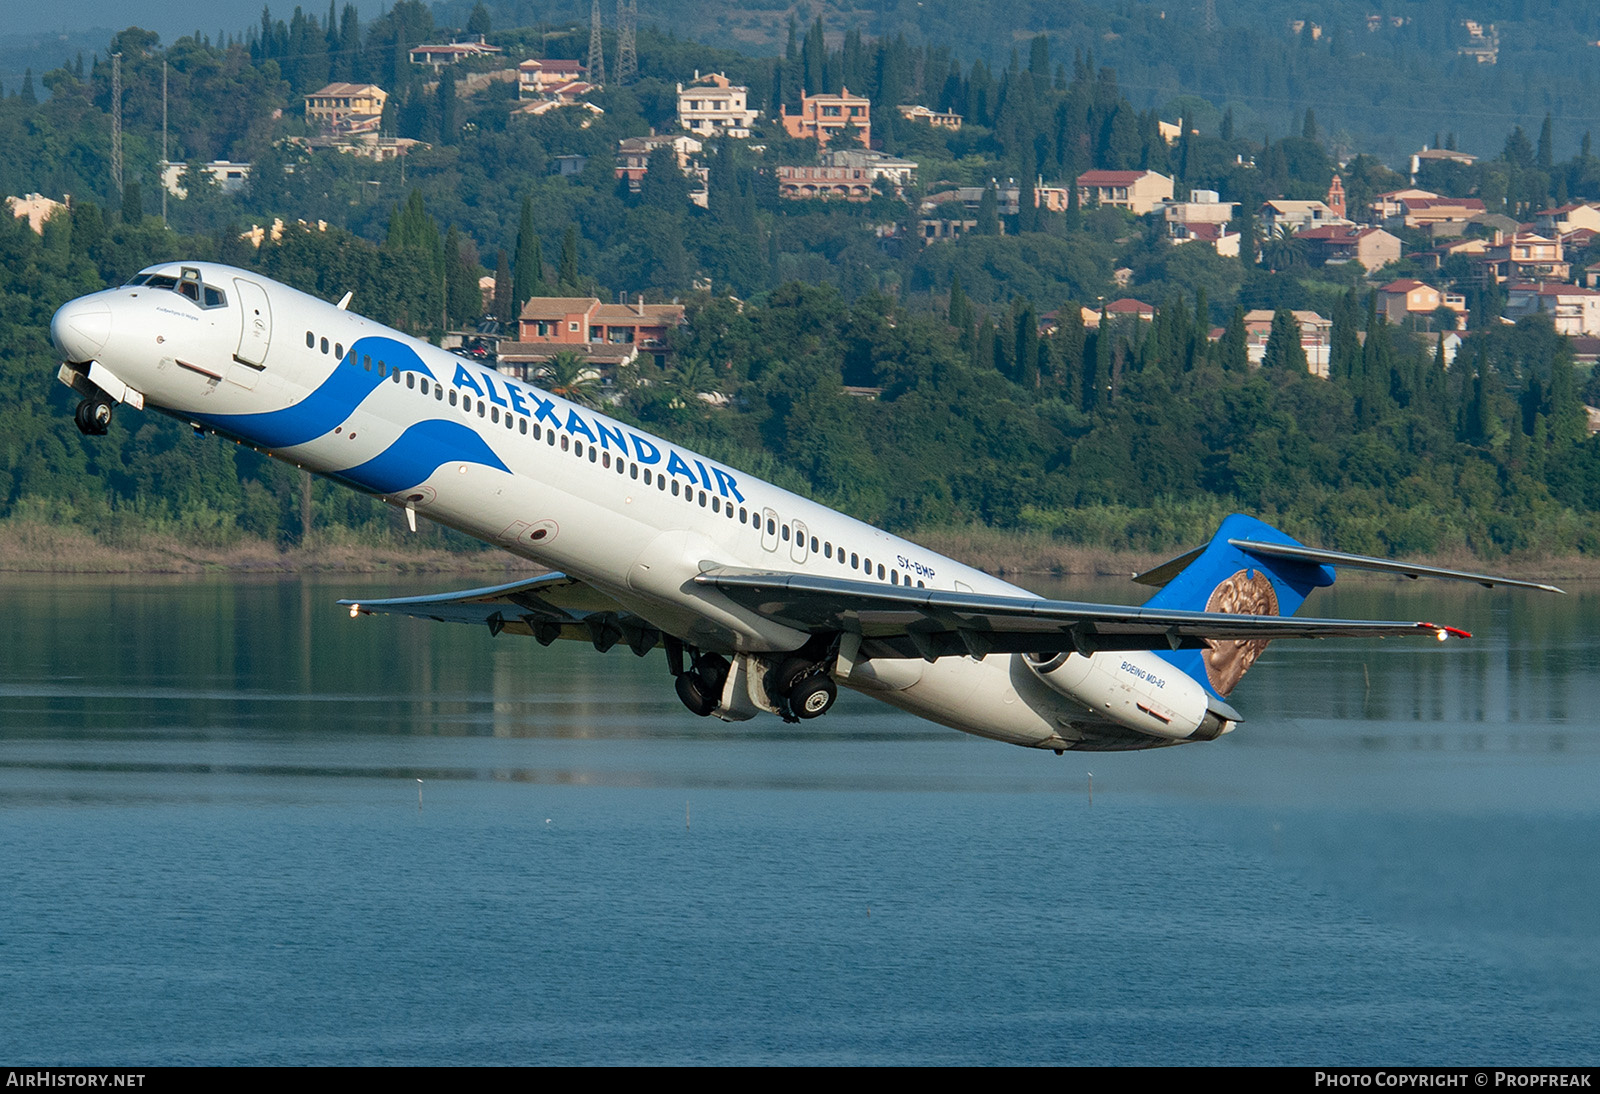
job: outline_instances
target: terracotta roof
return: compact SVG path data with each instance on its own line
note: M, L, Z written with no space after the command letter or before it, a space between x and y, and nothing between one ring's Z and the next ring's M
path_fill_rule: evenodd
M562 319L574 313L582 314L599 304L598 299L593 297L579 298L548 298L534 297L527 301L519 314L519 320L543 320Z
M1107 314L1147 314L1154 315L1157 309L1153 306L1132 298L1123 298L1106 305Z
M1379 291L1387 293L1408 293L1419 288L1432 288L1424 283L1411 279L1401 279L1384 286Z
M1106 186L1129 185L1155 173L1148 171L1126 171L1093 170L1082 173L1076 180L1079 186Z

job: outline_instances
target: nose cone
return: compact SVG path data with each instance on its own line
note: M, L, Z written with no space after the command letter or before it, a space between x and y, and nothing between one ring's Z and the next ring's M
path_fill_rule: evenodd
M108 341L111 329L111 308L102 300L86 297L68 302L57 311L51 323L51 338L64 360L75 363L84 363L95 359Z

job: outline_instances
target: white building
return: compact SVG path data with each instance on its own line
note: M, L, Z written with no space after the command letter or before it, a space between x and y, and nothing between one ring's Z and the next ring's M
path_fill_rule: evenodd
M723 73L713 73L701 78L697 72L696 77L689 85L678 84L678 123L683 128L706 137L719 134L734 138L744 139L750 136L750 127L759 115L759 111L747 108L748 87L733 85Z
M225 193L241 193L247 184L252 164L219 160L198 165L201 170L210 175ZM167 191L180 199L188 197L185 178L188 167L184 162L162 161L161 183Z

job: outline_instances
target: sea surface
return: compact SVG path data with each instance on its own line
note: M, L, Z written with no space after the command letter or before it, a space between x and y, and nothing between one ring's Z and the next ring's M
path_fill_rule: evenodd
M1316 594L1314 615L1433 620L1474 630L1472 641L1288 642L1273 645L1232 697L1248 721L1221 741L1136 754L1056 756L967 737L847 693L824 719L795 728L769 718L733 726L693 717L677 702L662 657L489 635L486 629L345 614L335 598L448 590L452 581L3 578L0 594L0 1064L1004 1064L1009 1063L1594 1064L1600 1040L1600 589L1559 597L1379 580ZM1035 585L1049 594L1130 602L1134 585Z

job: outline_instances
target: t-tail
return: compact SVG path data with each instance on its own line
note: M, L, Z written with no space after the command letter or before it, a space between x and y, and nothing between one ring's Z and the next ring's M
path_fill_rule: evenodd
M1161 587L1145 606L1159 609L1284 616L1294 616L1311 592L1334 583L1336 566L1392 573L1414 578L1425 577L1475 582L1486 587L1507 586L1561 592L1551 585L1308 547L1270 525L1244 514L1234 514L1225 519L1210 542L1133 578L1140 583ZM1210 639L1207 648L1162 651L1158 654L1220 698L1226 698L1269 644L1267 639Z

